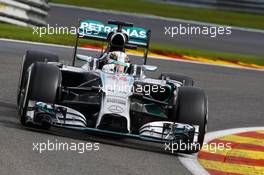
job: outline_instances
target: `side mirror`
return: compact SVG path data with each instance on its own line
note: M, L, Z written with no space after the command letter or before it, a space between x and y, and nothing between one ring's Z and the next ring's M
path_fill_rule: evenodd
M147 65L143 65L143 70L145 71L149 71L153 72L157 70L158 69L157 66Z
M82 61L91 62L93 60L92 57L87 56L85 55L77 54L76 57L77 59Z

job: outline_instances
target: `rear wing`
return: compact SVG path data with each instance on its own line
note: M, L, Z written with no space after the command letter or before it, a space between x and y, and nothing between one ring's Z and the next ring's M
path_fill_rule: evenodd
M78 43L78 39L89 39L99 41L109 42L108 37L110 33L117 30L121 27L122 32L126 34L128 38L126 45L127 48L136 47L144 48L145 49L144 58L144 64L146 64L149 45L151 35L151 31L140 27L135 27L131 24L115 21L109 21L107 25L99 21L86 19L88 20L86 20L80 21L78 30L76 43L75 47L73 65L74 65L77 49Z
M113 24L103 24L102 22L93 20L85 20L80 22L80 24L78 34L80 38L83 38L96 40L107 41L108 39L108 34L113 31L118 29L118 26ZM151 31L146 29L138 27L123 27L121 31L128 35L128 43L129 45L133 45L139 47L147 48L149 43L150 32Z

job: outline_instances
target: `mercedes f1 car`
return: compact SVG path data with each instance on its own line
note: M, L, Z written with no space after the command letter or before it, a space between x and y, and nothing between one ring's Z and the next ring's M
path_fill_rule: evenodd
M17 96L17 103L20 123L25 126L32 126L47 129L51 126L82 130L86 130L99 133L115 135L162 143L186 143L196 145L195 148L183 151L187 153L198 152L203 144L204 136L206 132L208 111L208 106L207 97L204 91L193 86L194 82L192 78L172 73L162 73L159 78L153 79L146 76L147 71L156 71L158 67L147 65L147 58L151 32L143 28L135 27L130 23L115 21L109 21L107 25L98 21L88 20L80 21L79 31L77 35L72 64L71 66L59 62L58 56L50 53L28 50L23 58ZM91 39L106 42L107 46L103 50L99 58L78 54L78 44L80 39ZM133 64L125 53L129 49L137 49L142 47L145 51L143 57L143 65ZM76 59L80 60L84 62L83 66L76 67L75 63Z

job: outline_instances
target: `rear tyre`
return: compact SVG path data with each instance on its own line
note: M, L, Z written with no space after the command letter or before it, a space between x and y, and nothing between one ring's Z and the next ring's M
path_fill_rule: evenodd
M52 104L56 103L58 96L59 92L59 88L61 84L61 72L57 66L49 64L37 62L32 65L28 70L25 75L25 80L21 87L21 91L18 104L19 116L20 121L22 125L27 125L27 112L29 108L29 101L39 101Z
M185 86L193 86L194 84L194 80L190 77L183 75L176 74L172 73L162 73L159 78L160 79L162 79L163 76L165 79L168 78L172 80L178 81L182 83L184 87Z
M208 110L208 102L207 97L204 91L200 89L192 87L180 87L179 90L177 104L178 102L177 109L177 122L182 123L199 126L199 134L197 140L198 145L197 143L196 145L190 144L193 145L183 152L188 154L197 152L202 148L205 134L207 130Z
M21 91L21 87L23 83L24 80L25 82L25 75L28 69L31 65L32 64L38 62L59 62L59 59L57 55L44 52L29 50L27 50L26 53L23 58L20 72L19 83L17 93L17 104L18 106Z

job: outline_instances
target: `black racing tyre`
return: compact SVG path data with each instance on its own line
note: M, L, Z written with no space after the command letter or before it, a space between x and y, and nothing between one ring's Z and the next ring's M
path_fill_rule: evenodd
M190 77L183 75L176 74L172 73L162 73L159 78L160 79L162 79L162 77L165 77L165 79L168 78L172 80L178 81L182 83L183 83L184 86L193 86L194 84L194 80Z
M30 65L37 62L59 62L59 59L57 55L49 53L37 51L29 50L27 50L25 55L23 56L20 73L19 82L17 93L17 104L18 104L21 91L21 87L25 79L25 75Z
M25 75L25 80L21 87L21 91L19 99L20 99L18 104L19 114L19 118L22 125L26 125L26 119L27 121L26 113L28 108L29 102L29 100L35 101L39 101L48 103L52 104L56 103L60 89L61 83L61 72L59 68L57 66L49 64L38 62L32 65L28 70Z
M199 133L196 146L183 152L188 153L194 153L198 152L201 148L203 144L205 134L207 130L208 110L208 102L207 97L204 91L198 88L190 87L180 87L179 90L177 104L177 122L182 123L193 125L198 125L199 127Z

